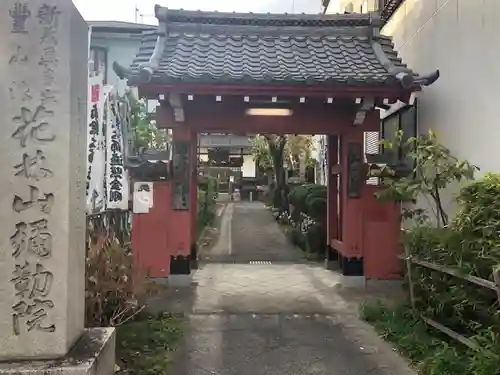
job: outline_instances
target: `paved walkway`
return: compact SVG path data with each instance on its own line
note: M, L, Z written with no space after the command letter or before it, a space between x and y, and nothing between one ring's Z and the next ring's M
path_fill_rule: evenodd
M415 375L389 345L380 340L370 327L357 319L357 297L357 293L341 287L342 276L302 260L302 253L290 245L269 212L259 203L229 203L221 220L222 226L219 242L206 257L212 262L205 264L194 275L195 287L174 290L168 297L169 308L187 313L188 325L185 340L171 374L176 375L341 375Z
M207 263L232 263L247 264L251 262L290 262L295 263L304 261L302 250L292 246L278 227L276 221L260 202L239 202L235 203L229 202L226 207L221 219L219 242L207 253L201 253L201 260Z

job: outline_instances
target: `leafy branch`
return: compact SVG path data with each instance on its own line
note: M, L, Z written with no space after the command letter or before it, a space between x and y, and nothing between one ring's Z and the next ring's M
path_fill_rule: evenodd
M419 222L429 220L427 213L424 209L414 207L419 197L423 197L428 202L438 227L448 226L449 218L443 206L442 193L452 182L459 182L473 179L474 174L479 168L466 161L461 161L451 153L449 149L439 143L435 132L431 130L425 135L415 137L405 138L403 131L399 130L395 134L393 141L385 140L380 141L385 150L402 155L400 163L385 165L381 167L372 166L369 173L369 177L380 177L383 189L377 193L377 198L383 201L391 201L407 205L403 209L403 219L414 219Z
M154 111L149 112L145 101L137 99L129 92L128 97L131 107L131 124L135 134L135 146L136 150L142 148L149 149L153 148L158 149L166 149L169 139L169 135L165 129L157 129L156 122L154 119Z

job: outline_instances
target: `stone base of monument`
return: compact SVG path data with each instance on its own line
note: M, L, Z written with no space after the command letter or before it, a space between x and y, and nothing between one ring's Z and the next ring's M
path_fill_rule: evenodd
M22 375L112 375L115 371L115 328L88 328L66 357L57 360L41 361L5 362L0 362L0 374Z

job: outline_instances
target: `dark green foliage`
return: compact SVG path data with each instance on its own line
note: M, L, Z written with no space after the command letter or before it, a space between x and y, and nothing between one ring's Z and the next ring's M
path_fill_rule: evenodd
M289 199L291 206L291 219L295 226L296 230L294 236L302 238L300 240L294 239L292 242L306 251L312 253L324 253L327 241L326 225L327 219L327 187L322 185L310 184L304 184L293 188L289 195ZM306 223L313 219L312 224Z
M455 256L460 259L460 263L465 263L470 265L470 273L480 277L488 279L491 278L491 268L500 264L500 174L488 174L482 179L474 182L463 188L458 198L461 208L459 213L453 222L453 228L460 233L460 237L461 246Z
M311 196L306 199L306 214L314 219L319 222L326 224L327 212L327 200L321 197Z
M381 201L390 201L408 204L403 209L403 219L412 219L420 223L428 220L432 216L438 226L448 226L449 218L443 207L442 196L442 190L448 187L451 183L472 180L478 168L466 161L459 161L445 146L438 142L437 136L431 129L428 134L407 138L402 131L396 131L392 141L385 140L380 143L387 150L402 150L408 163L412 168L406 173L399 175L397 165L387 165L381 168L377 166L372 166L369 172L369 177L381 177L381 183L384 188L376 194ZM411 206L424 196L431 206L430 214L424 210Z
M295 246L296 246L305 251L306 249L306 242L304 237L298 228L294 227L288 228L287 235L291 243Z
M441 229L428 226L420 226L406 233L403 242L411 254L419 258L462 271L462 273L492 280L492 269L500 264L500 242L498 235L500 228L500 175L489 175L482 179L474 182L463 188L458 198L461 208L457 215L447 228ZM489 330L500 334L500 316L496 293L462 280L458 278L415 266L412 275L418 300L418 307L429 316L457 331L469 336Z
M500 375L499 356L486 351L476 352L429 328L413 310L408 305L401 305L394 307L389 307L379 302L363 304L360 310L360 314L363 319L372 324L380 335L389 342L393 343L400 352L412 361L420 374L425 375Z
M500 230L500 175L488 175L482 179L473 182L462 189L458 199L460 210L447 228L437 228L421 225L405 233L403 238L404 244L411 254L421 259L461 271L466 274L492 280L492 270L500 264L499 236ZM489 358L483 362L474 359L475 374L488 374L484 366L495 366L500 369L500 306L495 292L452 276L418 266L413 266L412 275L416 298L416 307L425 316L433 319L461 334L480 342L481 347L493 353L496 359Z
M396 177L390 167L382 171L384 190L378 195L380 199L406 203L404 218L414 218L416 226L403 235L403 244L408 252L420 260L424 260L480 278L492 280L493 268L500 265L500 176L491 174L462 188L458 201L460 210L454 219L450 221L448 215L443 209L440 192L453 182L471 179L477 168L465 161L460 161L452 155L448 149L438 143L433 132L427 135L409 139L404 145L412 149L408 154L415 167L412 174L402 178ZM435 347L421 357L430 364L424 368L423 374L500 374L500 306L495 292L447 274L413 264L411 277L416 299L416 311L479 343L481 351L472 353L462 345L452 341L441 349ZM404 330L404 319L387 319L397 313L389 311L387 315L381 315L379 319L387 321L386 331L400 322L402 335L395 338L399 341L404 339L410 349L416 352L422 349L419 343L422 339L413 340L410 333ZM430 203L433 214L411 205L424 196ZM435 228L427 218L432 217L439 228ZM412 359L416 353L408 353ZM440 353L437 360L435 352ZM431 330L434 338L436 332ZM401 140L402 133L397 138Z
M202 231L206 226L211 224L215 218L216 213L215 211L216 203L216 199L218 195L218 180L212 177L207 177L198 185L197 206L197 227L198 235L200 235Z
M317 220L324 221L326 222L326 209L327 205L326 203L327 189L324 185L306 184L297 187L292 190L290 194L290 202L293 206L292 218L299 218L300 214L303 213Z
M183 320L179 317L166 314L161 314L157 316L154 315L141 317L135 321L126 324L118 328L117 333L117 346L116 350L117 358L117 363L121 369L120 373L134 375L162 375L167 374L171 361L170 356L179 340L182 336L183 328Z
M321 223L318 222L310 226L306 234L307 248L309 252L324 254L326 250L326 237L327 239L326 227Z

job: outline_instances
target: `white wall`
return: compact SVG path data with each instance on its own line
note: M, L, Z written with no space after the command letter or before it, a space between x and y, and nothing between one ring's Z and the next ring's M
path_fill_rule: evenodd
M244 155L243 158L243 164L241 169L242 173L242 177L256 177L256 165L254 160L253 155Z
M91 46L107 48L107 83L117 87L120 95L123 95L127 86L126 80L120 80L113 70L113 62L116 61L125 67L129 67L132 63L140 46L141 37L136 35L126 35L100 34L94 33L91 40Z
M328 8L326 13L340 13L349 12L360 13L360 12L364 13L374 11L378 8L378 0L331 0Z
M500 150L497 143L500 138L499 104L500 70L500 0L405 0L381 33L393 36L396 48L408 66L423 75L437 68L442 72L438 81L423 91L419 97L418 118L419 133L424 133L431 129L437 131L440 141L449 148L458 158L465 159L481 168L481 173L491 171L500 172ZM455 207L451 200L456 190L450 190L446 198L446 207L452 214Z
M437 68L442 72L438 81L424 91L419 98L420 103L418 112L420 133L425 132L430 128L436 130L442 142L455 154L481 167L482 171L500 171L500 150L497 143L500 138L499 102L500 72L500 0L406 0L381 32L393 36L396 48L409 67L420 73L427 73Z

